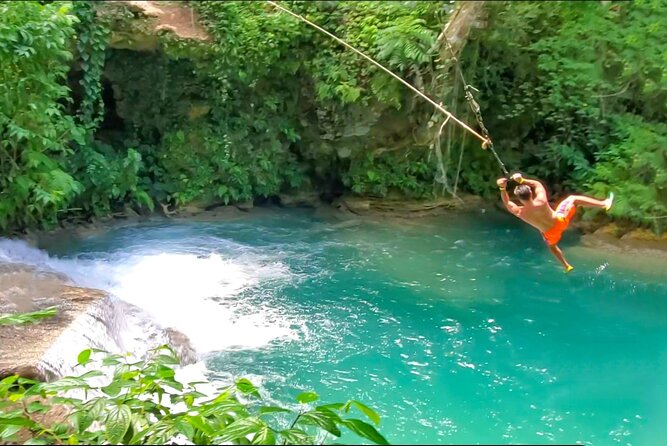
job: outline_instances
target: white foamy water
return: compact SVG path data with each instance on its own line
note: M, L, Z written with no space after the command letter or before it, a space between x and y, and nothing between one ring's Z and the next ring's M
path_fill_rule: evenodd
M262 348L277 340L298 339L301 323L291 318L283 309L271 307L268 299L253 298L253 289L270 283L269 292L279 292L281 286L295 279L287 266L280 262L235 245L232 254L209 252L205 254L193 252L186 239L160 247L134 244L128 252L98 253L91 257L70 259L53 257L21 241L0 239L0 261L26 264L45 271L53 271L65 274L75 285L104 290L122 300L135 305L147 313L163 328L173 328L187 335L199 354L235 348L250 349ZM124 325L128 331L125 336L141 340L140 327Z
M252 306L236 298L239 294L256 286L264 281L289 280L289 271L281 264L264 265L240 264L214 253L206 257L189 254L164 253L146 256L136 255L114 267L114 284L108 291L148 311L155 319L188 335L198 351L205 352L233 348L260 348L279 338L290 338L295 335L289 327L290 322L281 317L269 305Z

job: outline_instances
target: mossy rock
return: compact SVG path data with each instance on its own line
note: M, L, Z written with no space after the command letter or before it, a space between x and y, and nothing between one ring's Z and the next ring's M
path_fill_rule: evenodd
M620 238L626 231L624 230L615 223L610 223L601 227L594 232L595 235L600 236L615 238Z
M658 242L667 244L667 233L660 235L655 234L654 232L648 229L642 228L637 228L625 234L621 238L621 240L628 241L639 241Z
M113 31L110 37L109 46L114 49L123 49L137 51L156 51L159 47L159 40L157 35L146 34L129 31Z

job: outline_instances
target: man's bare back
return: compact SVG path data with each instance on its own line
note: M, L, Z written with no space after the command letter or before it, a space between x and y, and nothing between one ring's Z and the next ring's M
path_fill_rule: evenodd
M516 215L524 221L542 232L546 231L553 227L557 219L555 215L555 212L551 207L548 202L542 202L537 200L533 200L532 204L521 206Z
M514 193L523 205L518 205L511 201L506 191L507 179L503 178L497 180L497 184L500 189L503 202L508 211L540 231L551 252L561 262L567 273L574 268L566 261L561 250L557 245L563 233L576 212L576 206L580 205L605 208L608 212L613 202L613 193L607 200L601 200L579 195L570 195L562 201L555 210L549 205L546 190L540 182L535 180L525 179L519 174L513 174L512 179L520 185L514 189Z

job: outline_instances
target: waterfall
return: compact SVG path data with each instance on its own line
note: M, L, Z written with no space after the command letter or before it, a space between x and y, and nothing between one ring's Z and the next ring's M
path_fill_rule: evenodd
M186 240L154 245L148 242L111 252L89 253L71 258L55 257L20 240L0 239L0 312L24 312L56 306L60 315L36 324L17 327L0 327L0 372L12 366L30 367L42 379L52 379L73 373L78 353L87 348L96 348L115 353L129 353L142 358L153 348L166 344L175 349L184 364L190 364L206 353L234 348L259 348L277 339L297 337L299 321L292 321L261 301L240 297L261 280L291 281L292 275L284 265L226 240L207 238L203 240ZM220 246L229 253L220 253Z
M139 358L144 357L151 349L167 344L177 352L183 365L196 362L197 356L187 336L173 329L163 327L145 311L106 292L97 289L77 287L67 275L53 267L64 263L51 258L44 252L31 247L22 241L10 240L0 240L0 312L28 312L55 306L59 310L57 315L38 323L18 326L0 326L0 376L20 371L24 375L45 380L51 380L76 373L77 356L84 349L93 348L115 353L129 353Z

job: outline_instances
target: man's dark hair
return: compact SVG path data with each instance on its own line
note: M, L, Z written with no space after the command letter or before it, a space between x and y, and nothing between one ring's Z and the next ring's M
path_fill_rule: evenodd
M522 184L517 186L514 190L514 195L520 199L520 200L529 201L532 197L532 190L529 185L526 184Z

